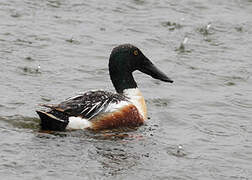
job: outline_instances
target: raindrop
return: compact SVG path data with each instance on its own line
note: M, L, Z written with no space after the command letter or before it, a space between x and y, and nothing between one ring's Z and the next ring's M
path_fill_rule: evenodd
M211 26L211 25L210 21L206 27L207 32L210 28Z
M186 35L185 37L179 47L179 48L176 49L176 50L181 52L185 52L185 46L188 41L188 37Z
M206 26L199 29L200 33L204 35L205 36L210 34L210 32L209 32L212 25L210 22L206 25Z
M40 70L41 66L39 65L38 64L36 71L36 72L40 72Z
M177 154L180 155L183 149L182 145L178 145L177 150Z

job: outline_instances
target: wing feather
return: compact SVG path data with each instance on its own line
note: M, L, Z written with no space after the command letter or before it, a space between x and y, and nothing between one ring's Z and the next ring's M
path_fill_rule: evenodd
M112 104L118 104L123 101L123 102L127 102L129 103L128 99L126 96L105 91L97 90L99 91L88 91L80 95L76 96L72 98L69 98L61 103L56 105L48 104L50 105L43 104L40 106L46 107L51 109L52 110L47 113L51 113L55 116L57 116L57 114L63 115L67 117L74 116L79 116L90 120L91 119L103 113L108 112L108 107Z

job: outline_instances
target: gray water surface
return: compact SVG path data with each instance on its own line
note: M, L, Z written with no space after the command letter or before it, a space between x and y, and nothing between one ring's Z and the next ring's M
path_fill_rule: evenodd
M252 18L252 0L199 1L171 0L167 1L143 0L118 1L114 0L101 1L60 0L0 0L0 7L0 165L0 179L167 179L186 180L190 179L209 180L213 179L230 180L234 179L245 180L252 179ZM59 132L49 133L39 131L39 118L35 112L39 103L56 103L85 90L94 89L103 89L114 90L109 77L107 63L112 48L123 43L133 43L175 82L171 84L158 81L138 72L133 74L147 102L149 119L146 124L137 129L124 132L106 132L96 133L85 131ZM189 38L183 49L179 47L185 38Z

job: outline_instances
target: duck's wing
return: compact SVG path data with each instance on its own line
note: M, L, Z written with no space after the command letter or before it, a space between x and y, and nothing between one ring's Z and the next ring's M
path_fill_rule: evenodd
M80 117L87 119L91 119L96 116L103 113L108 112L115 110L115 107L118 108L120 107L120 104L124 104L122 102L126 103L130 103L129 102L126 96L105 91L97 90L99 91L90 91L80 94L77 96L70 98L69 98L61 103L56 105L44 105L46 104L40 105L51 109L48 113L52 114L57 117L61 119L65 119L71 116ZM58 116L63 116L61 117Z

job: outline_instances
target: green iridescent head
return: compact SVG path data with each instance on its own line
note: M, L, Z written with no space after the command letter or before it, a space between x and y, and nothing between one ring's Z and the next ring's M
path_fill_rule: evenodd
M165 82L169 82L172 83L173 81L157 68L154 65L138 48L130 44L124 44L116 47L112 50L109 61L109 71L111 80L115 88L118 93L122 93L124 89L134 88L138 87L133 77L132 73L136 70L138 70L144 73L149 75L154 78Z

